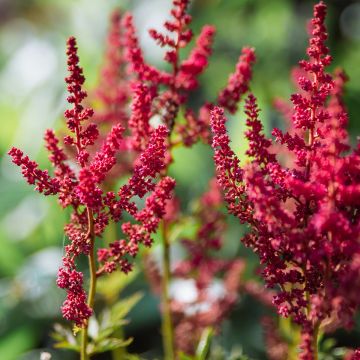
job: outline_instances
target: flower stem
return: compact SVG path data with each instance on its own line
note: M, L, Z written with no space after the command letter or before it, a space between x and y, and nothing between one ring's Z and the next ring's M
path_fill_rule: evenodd
M81 348L80 359L83 360L88 360L89 358L87 353L88 335L88 325L85 325L81 333Z
M115 222L111 222L108 226L104 236L104 239L107 246L117 239L117 230ZM112 360L121 360L125 359L127 352L125 347L119 347L111 351L112 356ZM108 308L112 308L116 302L119 298L119 294L115 294L118 296L112 297L106 297L105 301ZM119 339L124 339L124 332L123 327L119 327L112 335ZM122 277L127 275L120 272L116 276ZM111 191L111 187L109 187L108 191Z
M313 352L313 356L314 360L318 360L318 338L320 325L319 323L315 325L314 330L312 342Z
M162 224L163 258L162 298L163 306L163 312L162 331L163 335L164 357L165 360L171 360L175 359L174 350L174 341L173 326L171 310L170 305L169 286L171 277L170 264L170 245L168 235L168 229L167 225L166 220L163 220Z
M93 214L91 209L87 208L88 224L88 235L90 242L90 249L88 257L90 274L90 284L87 304L91 308L93 308L95 294L96 292L96 282L97 278L96 273L96 266L94 252L94 242L95 238L94 229L94 223ZM88 360L89 358L87 351L88 339L88 322L82 330L81 349L81 360Z

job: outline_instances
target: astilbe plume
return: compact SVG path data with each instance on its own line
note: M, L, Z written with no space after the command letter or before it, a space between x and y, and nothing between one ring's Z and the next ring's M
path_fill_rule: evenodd
M193 37L190 27L192 19L188 12L189 0L173 0L173 6L171 12L171 19L164 23L165 33L153 29L149 30L150 36L156 41L159 46L166 48L164 59L169 65L171 70L166 72L146 63L137 37L131 14L125 14L123 24L125 29L125 50L126 58L129 64L128 73L137 74L136 80L147 83L150 89L155 89L151 115L158 115L175 135L172 144L182 143L186 146L190 146L200 140L210 144L209 118L212 106L219 103L233 114L237 109L237 104L248 89L248 84L252 75L252 66L255 61L254 49L248 47L244 47L234 73L229 78L228 83L213 102L206 102L197 110L193 110L188 103L189 95L200 86L198 78L207 68L213 45L215 33L215 28L209 25L205 25L196 39L195 44L186 59L180 60L181 50L188 46ZM184 118L182 122L175 122L180 107L184 107Z
M229 76L228 82L225 87L221 90L217 98L214 102L208 102L201 106L197 114L191 109L186 109L184 116L185 120L185 124L177 124L176 131L185 146L190 146L199 139L206 143L211 143L211 132L209 131L210 115L210 111L214 105L220 105L229 112L233 114L237 111L239 102L244 94L248 91L250 81L252 77L252 67L256 60L254 49L249 47L244 47L236 65L236 69L234 73Z
M152 108L153 100L156 95L156 89L150 88L146 85L140 82L137 82L132 85L133 91L133 102L131 106L132 112L129 120L128 125L131 135L129 138L128 148L132 150L139 151L145 147L149 140L152 130L152 126L150 125L150 121L152 114Z
M252 65L256 60L253 48L244 47L237 63L235 72L229 76L228 83L224 89L220 93L217 101L218 105L227 110L233 114L237 111L238 107L237 105L240 100L242 95L246 93L249 89L249 83L251 79L252 75Z
M219 184L225 190L229 211L249 226L250 232L243 238L243 242L257 253L263 266L262 274L269 287L277 287L278 291L273 300L281 316L291 316L302 328L301 359L313 359L316 348L317 333L322 323L330 322L350 326L354 312L359 304L359 289L359 221L360 159L358 150L350 151L346 133L347 114L341 98L342 87L345 77L338 73L335 80L324 70L332 61L325 43L327 36L325 27L326 5L322 1L314 7L310 42L307 52L309 60L299 62L304 75L297 78L302 91L292 96L292 132L284 133L278 129L272 130L277 143L283 144L294 160L289 167L282 166L271 151L272 141L264 136L254 95L249 95L246 103L249 149L250 164L242 166L230 146L230 141L225 128L226 121L222 108L214 108L211 115L212 129L214 134L213 145Z
M126 128L129 116L128 111L128 104L131 98L131 91L127 69L127 62L125 57L124 48L125 36L122 24L123 15L119 9L115 9L111 14L109 31L108 32L104 59L101 69L98 83L92 97L96 111L93 118L96 122L112 125L119 123Z
M124 24L127 30L127 36L128 40L126 44L127 56L130 65L130 69L136 73L139 80L146 81L156 88L163 84L164 88L159 94L156 100L154 112L159 114L162 118L164 122L172 128L180 106L186 102L189 90L194 90L198 85L197 76L204 71L208 63L207 59L211 53L212 39L215 31L213 27L209 26L205 26L200 34L196 45L186 60L180 61L180 50L188 45L194 35L189 28L191 21L191 16L186 12L189 4L189 0L174 0L171 12L172 19L163 23L168 34L164 34L154 29L149 30L150 36L162 47L167 47L168 49L165 53L164 59L171 67L171 72L161 71L145 63L144 57L140 48L138 42L132 16L129 14L126 16Z
M119 146L118 153L118 157L123 160L117 163L111 171L106 180L106 186L110 187L117 179L126 176L130 175L137 158L146 147L150 139L151 134L154 129L150 124L150 120L152 115L152 107L153 99L156 94L156 89L150 88L143 83L134 79L126 56L126 42L127 38L124 24L126 18L119 9L115 9L112 13L110 19L110 25L107 37L105 56L100 71L99 81L91 97L90 102L96 110L93 118L99 127L100 137L100 141L104 140L111 126L119 124L124 128L122 139Z
M189 95L199 87L199 77L207 67L212 50L215 28L208 25L204 26L196 40L193 48L183 61L181 55L182 49L188 46L193 36L190 26L191 17L188 13L189 0L174 0L171 12L171 19L164 23L165 33L150 29L150 35L165 51L164 61L168 64L168 70L160 70L146 63L136 33L131 14L126 14L121 18L122 29L120 29L121 49L117 49L124 55L124 67L127 71L118 78L119 84L126 80L126 89L130 89L131 111L124 126L121 154L130 159L137 159L140 151L144 150L147 145L151 144L154 131L152 123L160 120L169 130L167 142L166 164L162 175L165 176L173 159L172 154L173 147L180 145L190 146L200 140L210 143L209 113L213 103L207 102L196 111L189 108ZM101 265L97 273L112 272L116 263L126 272L128 268L128 264L122 255L126 252L130 255L137 252L139 239L142 236L146 245L150 237L144 237L144 222L141 215L131 205L125 209L143 224L134 226L123 224L122 231L131 240L127 243L121 240L112 244L109 249L99 249L98 258ZM220 96L224 101L227 96L231 97L232 111L235 111L236 103L247 89L247 85L251 77L251 70L255 57L253 49L245 48L234 75L230 78L226 93ZM172 357L172 332L167 287L167 274L162 281L162 298L164 318L164 347L166 356ZM163 261L165 264L169 246L163 236ZM104 106L111 110L111 101L116 108L116 98L111 98ZM130 161L128 168L122 168L121 172L132 169L137 160ZM116 212L111 205L112 199L110 194L107 199L111 210ZM127 187L120 196L126 198L129 190ZM177 114L184 109L184 119ZM158 225L156 221L151 221L148 226ZM166 219L162 226L167 227L168 222Z
M136 150L130 146L133 142L131 138L135 137L129 128L129 120L132 115L130 106L131 102L136 95L131 83L130 77L127 71L128 67L128 63L125 56L125 31L123 25L124 14L118 9L115 9L110 16L110 24L106 40L105 55L99 71L99 79L95 88L90 94L88 101L95 110L93 118L99 129L99 138L96 145L101 146L109 131L112 126L120 124L124 129L117 154L117 158L122 158L114 166L109 173L104 183L104 187L112 188L113 184L121 177L127 176L131 173L135 159L139 156L144 147ZM141 142L145 145L145 139ZM145 116L140 114L142 119ZM149 140L149 133L146 139Z
M183 260L176 264L174 271L175 276L186 277L193 272L197 272L196 281L199 288L205 288L212 280L215 274L221 271L226 266L227 262L213 257L215 251L219 251L222 246L223 234L226 229L225 217L221 210L223 202L221 191L214 178L209 183L209 190L201 196L198 207L193 213L193 217L200 224L195 236L195 240L184 238L181 241L188 253L188 258Z
M47 171L40 170L35 162L30 160L19 149L13 148L8 152L14 163L22 168L22 173L30 185L36 185L36 190L47 195L57 195L61 206L72 208L70 223L64 226L65 232L71 243L65 246L65 255L63 259L63 266L59 269L57 283L60 288L67 289L67 298L62 307L63 316L80 327L86 327L88 319L92 313L92 300L87 301L87 297L83 287L83 274L76 270L76 259L80 254L88 255L94 266L95 262L93 255L95 237L101 237L107 225L112 221L117 222L121 220L124 212L128 212L136 222L124 222L122 226L125 238L111 243L110 248L99 250L99 261L101 265L97 272L97 276L114 271L118 266L125 274L132 269L129 257L135 257L140 243L151 246L151 233L155 232L158 224L164 214L166 202L170 197L175 181L167 176L157 183L156 177L163 170L168 132L165 126L160 126L151 132L151 136L138 159L127 183L120 188L117 194L104 190L103 186L108 174L117 162L116 155L122 144L124 128L121 124L121 119L108 132L99 147L94 148L99 132L96 124L90 122L94 110L82 106L87 94L83 88L85 78L79 63L75 38L71 37L67 43L68 69L70 74L66 79L69 95L67 101L74 106L64 112L70 134L64 137L64 143L75 148L75 159L71 159L59 145L60 141L52 130L47 130L45 134L46 147L49 152L49 159L54 168L54 177L50 176ZM135 202L136 198L143 198L147 195L143 209L139 209ZM73 170L72 161L79 169ZM141 117L141 111L136 114Z
M186 256L182 259L175 262L172 272L172 277L175 287L178 280L194 285L194 293L191 299L180 300L174 294L171 299L171 308L175 330L175 344L177 351L182 351L188 354L194 354L204 329L210 327L219 332L221 323L231 310L238 299L238 293L241 283L241 276L245 267L245 261L237 259L224 259L217 257L216 253L221 250L224 233L226 229L225 216L221 210L223 203L222 193L214 178L209 182L209 189L201 197L192 215L192 221L196 220L197 228L193 238L182 238L181 241L186 250ZM155 261L150 256L146 258L146 273L154 292L159 294L162 275ZM170 228L180 221L186 221L186 216L179 213L179 208L173 201L172 211L168 206L166 218Z

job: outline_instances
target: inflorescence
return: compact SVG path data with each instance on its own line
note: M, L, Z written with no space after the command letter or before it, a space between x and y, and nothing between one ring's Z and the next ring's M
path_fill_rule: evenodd
M349 326L359 302L357 297L359 278L357 263L359 258L359 163L359 147L351 152L346 129L348 115L341 97L343 84L346 79L342 72L337 71L334 78L325 69L332 61L325 43L327 36L325 25L326 5L322 1L314 7L310 40L307 52L309 58L300 62L297 80L300 91L290 97L292 102L291 118L292 122L288 133L275 128L272 133L276 143L285 148L275 153L274 141L265 137L258 115L259 111L255 95L249 94L245 107L247 131L245 135L249 143L249 163L243 166L231 148L225 125L226 121L223 110L216 106L211 113L211 124L214 135L213 144L219 183L224 190L229 211L249 226L250 232L243 238L243 242L257 253L263 266L262 274L268 286L279 289L273 300L281 316L291 316L303 328L302 359L313 359L314 346L313 339L324 320L329 320L337 326ZM285 154L289 154L289 165L282 165L279 159Z

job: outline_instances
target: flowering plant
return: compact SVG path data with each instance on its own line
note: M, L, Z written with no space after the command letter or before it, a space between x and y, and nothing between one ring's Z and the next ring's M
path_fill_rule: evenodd
M221 326L244 293L255 297L268 308L275 306L280 317L292 319L289 323L269 317L263 319L267 355L272 359L318 359L318 338L324 333L340 328L351 328L359 305L360 265L359 211L360 201L360 145L351 150L346 128L349 117L342 97L347 77L339 68L332 75L326 71L332 60L326 45L327 34L325 26L326 6L323 2L315 5L306 60L301 61L294 74L298 89L291 97L291 104L279 99L274 103L287 119L288 131L275 128L270 139L265 135L255 94L249 92L256 52L250 47L244 47L233 72L225 85L214 98L192 107L191 94L200 88L200 76L209 65L216 27L204 25L187 57L183 57L183 49L190 46L193 36L188 0L172 0L171 19L164 22L162 31L151 29L148 34L164 51L164 69L148 64L140 46L132 15L115 10L112 15L104 60L97 87L88 95L84 88L85 77L79 63L75 37L67 39L68 75L66 79L70 108L64 112L68 132L61 141L52 130L47 130L44 137L53 173L43 170L19 149L14 147L8 152L14 164L20 167L24 178L40 193L57 196L60 206L71 209L70 219L63 229L69 241L58 273L57 286L66 290L67 296L61 309L64 318L74 323L73 336L58 326L54 336L58 347L66 347L80 352L82 360L101 352L112 351L114 359L135 359L126 349L132 339L126 340L123 332L124 318L141 295L119 300L119 291L131 280L135 256L143 258L144 270L154 293L161 298L163 352L165 360L218 358L213 338L221 332ZM199 142L213 147L217 178L210 181L208 190L197 199L192 199L190 211L174 193L175 181L170 175L176 159L173 151L180 146L189 148ZM219 254L228 237L224 203L230 213L249 229L241 241L258 255L265 286L248 277L247 261L242 257ZM225 113L235 115L246 92L245 106L248 148L243 165L230 146ZM156 251L142 251L140 245L150 249L155 238L161 251L161 261L156 261ZM181 296L175 289L180 284L191 289L191 296ZM104 312L98 311L94 300L103 294ZM88 258L88 271L83 271L80 264L83 256ZM181 247L183 255L174 259L171 250ZM348 358L357 359L358 352L348 352ZM300 329L300 341L287 339L296 336ZM291 329L288 338L284 334L286 326ZM83 286L88 272L89 287ZM99 330L91 332L92 321ZM75 336L79 330L82 334L80 342Z
M229 209L241 222L249 224L250 232L243 238L243 242L257 253L263 266L262 275L269 287L277 287L278 291L273 300L281 316L290 317L302 327L301 359L317 359L317 337L322 326L350 326L355 311L359 305L358 298L352 294L358 293L359 274L357 267L359 252L359 222L357 209L359 205L359 146L350 153L346 128L348 116L342 98L342 89L345 78L344 73L337 71L334 79L325 69L332 61L325 43L327 36L325 26L326 5L321 2L314 7L314 16L311 23L311 36L307 53L310 59L301 61L298 78L299 93L292 95L291 126L287 133L275 128L272 133L276 142L284 146L286 150L276 153L271 148L273 142L263 134L256 98L252 93L248 96L245 106L248 130L245 135L250 144L247 153L251 161L243 167L230 147L225 125L226 120L222 109L216 106L211 113L212 128L214 135L213 144L219 182L225 191ZM287 166L282 165L280 156L285 152L290 154L291 164Z
M93 115L93 110L81 105L87 94L82 88L85 79L79 63L75 38L70 37L67 44L68 68L70 74L66 79L69 93L68 102L73 105L72 109L64 111L68 129L72 135L64 136L64 144L76 148L73 161L79 168L72 168L69 163L69 159L63 148L59 146L59 141L53 130L47 130L45 136L46 147L50 154L49 158L54 168L54 177L50 176L48 172L39 169L37 164L26 156L18 148L12 148L9 152L13 162L22 168L22 174L30 185L35 185L37 191L46 195L57 195L61 207L72 207L71 222L65 226L64 230L71 243L65 247L66 254L63 259L63 265L59 270L57 283L60 288L67 289L67 298L62 307L63 318L74 322L76 326L83 329L82 345L81 349L83 358L87 357L87 336L88 320L92 314L97 278L106 273L112 273L118 266L124 274L129 272L132 266L127 256L135 257L140 243L150 247L151 243L150 234L155 231L161 218L164 214L166 201L170 196L175 183L170 177L164 177L156 183L153 181L163 168L166 148L164 144L167 134L166 127L160 126L154 130L147 146L140 156L127 183L120 188L117 194L100 188L108 173L117 162L116 153L123 141L124 128L119 124L112 127L97 152L91 157L89 151L100 135L96 123L87 124ZM101 236L110 221L120 222L125 211L139 223L123 222L122 229L127 238L113 241L108 248L98 250L99 267L95 261L95 238ZM83 273L76 270L75 260L81 253L89 258L90 286L88 297L83 287ZM149 193L143 209L139 209L134 200L136 196L142 198Z

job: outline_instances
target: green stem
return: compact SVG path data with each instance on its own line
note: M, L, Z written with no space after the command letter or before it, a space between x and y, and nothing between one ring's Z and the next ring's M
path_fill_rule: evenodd
M87 208L88 222L88 235L90 242L90 251L88 256L90 275L90 284L87 304L91 308L93 308L95 294L96 292L96 282L97 278L96 273L96 266L94 252L94 241L95 239L93 214L91 209ZM81 360L88 360L89 358L87 351L88 339L88 322L82 330L81 347Z
M88 331L87 327L88 326L84 327L82 331L81 348L81 352L80 356L81 360L87 360L88 358L86 350L87 346Z
M313 356L314 360L318 360L318 341L319 331L321 323L321 321L319 321L315 323L313 333L312 340L312 344ZM311 310L310 295L308 291L306 291L306 300L308 304L307 307L307 315L309 318Z
M320 324L316 324L314 330L312 342L313 352L314 356L314 360L318 360L318 339Z
M117 231L116 224L115 222L111 222L108 226L104 236L105 242L107 246L111 243L117 239ZM122 347L114 349L111 352L113 360L124 360L127 353L126 348ZM118 299L118 297L113 297L109 298L104 299L108 308L112 308L112 307ZM124 332L122 327L118 328L113 335L114 336L120 339L124 338ZM116 275L119 276L127 276L122 273L121 272Z
M171 310L170 304L169 287L171 277L170 264L170 245L168 235L168 231L167 224L165 220L163 220L162 225L162 230L163 252L162 254L163 258L163 269L162 292L163 312L162 331L163 335L164 357L165 360L175 360L174 347L174 341L173 326Z
M298 360L298 346L300 342L301 337L300 328L292 322L291 318L287 318L279 317L279 326L281 338L285 340L288 345L288 351L287 355L286 360Z

